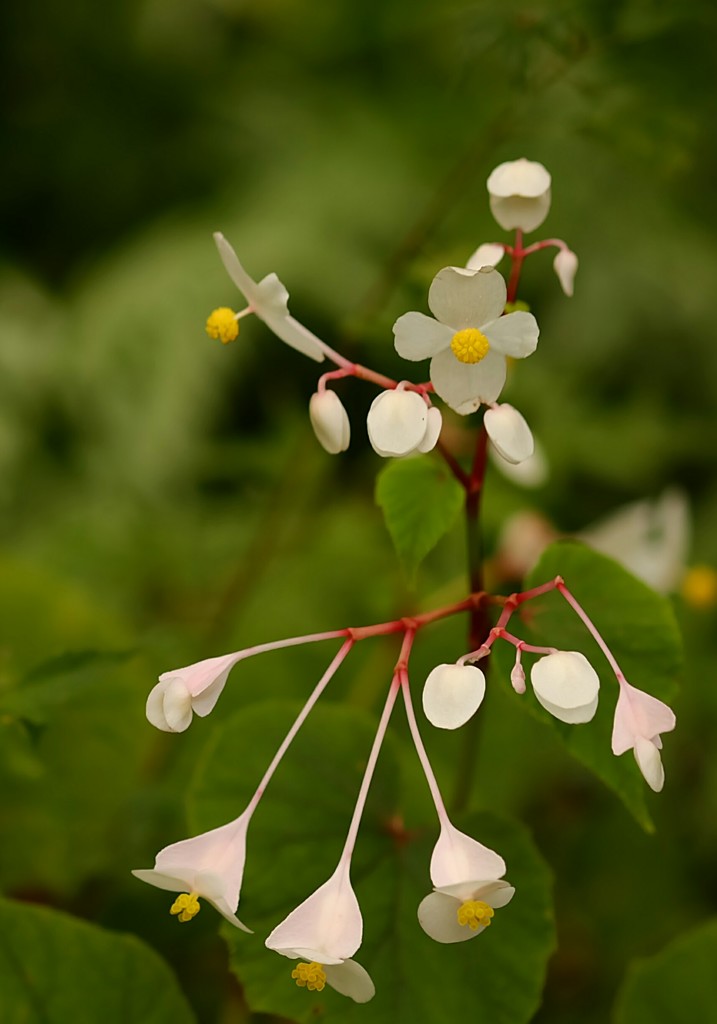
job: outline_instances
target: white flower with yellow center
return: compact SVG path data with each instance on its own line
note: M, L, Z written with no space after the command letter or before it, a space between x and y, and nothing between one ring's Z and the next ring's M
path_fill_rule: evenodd
M494 169L487 180L487 187L490 197L490 204L493 215L501 227L507 230L518 229L527 232L535 230L545 219L550 209L551 197L551 176L542 164L523 158L503 163Z
M662 791L665 776L660 754L662 745L660 734L675 729L676 719L674 712L660 700L634 687L624 680L620 680L620 693L615 713L612 737L612 751L618 756L633 748L635 758L643 776L654 792Z
M501 274L488 266L475 271L447 266L437 274L429 289L428 304L435 318L413 310L401 316L394 325L395 347L401 357L415 362L431 357L430 376L435 391L451 408L463 415L473 412L483 403L495 403L504 385L506 377L506 357L525 358L536 350L539 332L537 322L532 314L520 310L502 316L506 301L506 286Z
M434 891L424 898L418 908L419 923L430 937L441 943L455 943L474 938L490 925L496 910L508 904L516 889L502 879L506 869L505 862L498 854L456 829L449 821L445 820L432 856L430 870Z
M238 313L227 307L222 307L213 311L207 321L206 328L208 335L225 343L235 340L239 333L239 319L251 313L256 314L276 336L293 348L317 361L323 361L328 347L311 332L288 313L288 291L275 273L271 273L256 283L244 269L232 247L220 232L215 232L214 237L220 256L229 276L248 302L246 309Z

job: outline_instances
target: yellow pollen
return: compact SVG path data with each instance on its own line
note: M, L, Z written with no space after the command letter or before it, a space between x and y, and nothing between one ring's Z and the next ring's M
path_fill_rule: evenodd
M296 968L292 971L291 976L299 987L305 987L310 991L316 991L320 992L324 989L326 982L326 975L320 964L316 962L299 963Z
M178 916L179 921L185 923L191 920L198 913L201 908L198 898L198 893L194 892L189 894L185 893L178 896L170 909L170 913Z
M684 599L689 605L699 609L706 609L714 606L717 602L717 572L712 567L705 565L696 565L686 571L681 584L681 592Z
M459 925L463 926L467 925L474 931L481 927L488 927L494 915L494 911L489 905L482 901L467 900L457 909L457 918Z
M214 310L206 321L206 331L209 336L214 339L219 339L224 345L236 339L239 333L239 325L234 311L226 307L221 307Z
M474 364L480 361L488 354L490 347L488 340L482 332L475 328L466 328L455 333L452 339L450 347L457 359L461 362L468 364Z

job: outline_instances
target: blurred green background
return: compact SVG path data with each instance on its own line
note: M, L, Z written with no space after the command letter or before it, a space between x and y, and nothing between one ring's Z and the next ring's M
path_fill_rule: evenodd
M3 161L0 315L0 696L32 689L32 713L0 712L0 891L147 938L173 965L202 1023L249 1019L209 912L186 931L168 917L161 895L131 879L129 868L150 865L158 848L185 835L184 797L196 762L222 715L263 698L305 696L323 667L326 652L300 649L258 661L231 681L216 713L181 738L157 735L144 720L144 700L160 671L273 638L383 619L462 594L464 551L459 528L430 557L413 592L401 577L372 492L378 464L361 426L375 391L357 381L338 387L355 428L350 452L332 459L317 446L305 412L318 369L247 320L238 343L225 349L203 334L210 309L239 302L214 250L210 232L223 230L255 278L274 269L290 289L293 313L344 354L399 377L390 326L405 309L425 309L426 286L440 266L463 263L481 241L507 240L490 218L484 180L497 162L522 156L542 161L553 174L553 208L541 236L562 236L581 258L574 299L562 296L547 253L527 262L520 291L541 323L541 346L505 393L526 414L551 463L548 484L526 493L491 471L485 502L489 546L508 514L536 508L563 531L575 531L618 505L677 484L689 495L694 525L689 561L717 566L717 346L714 316L716 180L713 54L717 9L708 1L340 0L324 4L287 0L149 0L23 4L13 0L0 11ZM516 813L530 828L555 874L560 947L552 962L540 1022L605 1021L629 960L652 952L717 909L715 608L694 609L676 597L688 649L677 733L666 743L667 788L653 804L658 836L644 836L615 798L566 757L543 727L492 706L472 792L472 806ZM396 650L382 642L356 653L335 696L373 711L381 700ZM427 636L416 655L416 675L462 652L459 631ZM431 747L445 780L455 775L455 750L444 736Z

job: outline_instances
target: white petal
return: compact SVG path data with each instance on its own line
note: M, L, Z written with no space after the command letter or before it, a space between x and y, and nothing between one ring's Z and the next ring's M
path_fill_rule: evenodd
M429 290L428 305L437 320L458 330L491 322L503 314L506 298L506 286L502 277L496 270L487 267L477 270L467 270L463 268L445 267L435 276Z
M551 186L551 176L545 167L538 162L530 161L525 158L520 158L516 160L505 162L497 166L491 173L487 181L487 189L491 195L499 197L520 196L534 198L543 195Z
M323 448L332 455L347 450L350 440L350 425L347 413L336 392L329 390L313 394L310 400L309 409L310 420L316 436Z
M182 878L179 878L159 872L152 869L135 869L131 871L132 875L145 882L165 891L178 892L186 891L189 887L188 883Z
M518 196L512 196L505 198L490 197L491 212L500 226L507 230L519 228L525 232L531 232L541 225L547 216L550 208L551 200L551 194L549 190L537 198L525 198Z
M432 356L443 349L449 347L454 333L453 329L420 312L413 311L402 315L394 324L393 329L396 351L402 358L413 361L419 361Z
M574 724L586 722L592 718L596 710L600 683L597 674L585 657L581 653L561 651L542 657L531 668L531 682L537 698L543 707L560 720Z
M432 670L427 678L423 691L423 707L427 718L436 727L446 729L456 729L466 723L475 713L483 700L486 685L484 673L474 665L441 664Z
M484 266L489 266L494 267L498 264L505 254L505 250L503 245L495 243L484 243L478 247L468 260L466 264L466 269L479 269Z
M642 738L654 742L660 733L671 731L675 727L676 719L673 710L656 698L624 682L620 687L620 693L615 711L612 738L612 749L614 754L618 756L634 746L637 739Z
M253 307L256 314L263 319L265 315L285 317L288 315L288 306L289 294L286 288L275 273L270 273L257 284Z
M271 331L281 340L299 352L318 362L323 361L325 357L323 349L323 344L316 336L290 315L281 315L266 311L262 318Z
M192 697L183 681L177 678L169 681L164 691L163 712L169 730L173 732L181 732L186 730L191 723L193 715L192 704Z
M257 285L244 269L232 247L220 232L215 232L213 236L223 263L232 281L244 295L248 303L253 306L256 295Z
M660 792L664 785L665 776L659 750L655 744L646 739L638 738L634 750L636 760L641 772L651 789L656 792Z
M155 685L148 696L146 704L146 716L149 722L157 728L163 731L171 732L175 731L168 724L164 711L164 698L166 689L169 684L169 680L160 678L159 682Z
M436 889L444 887L480 879L496 880L504 875L506 868L503 858L492 850L458 830L450 822L443 822L439 838L433 850L430 867L431 880Z
M462 901L454 897L438 892L433 892L424 898L418 908L418 919L421 926L426 933L436 941L443 943L455 943L465 941L478 935L484 928L473 929L459 924L457 918L457 913Z
M306 957L308 952L315 954L310 957L320 963L331 963L350 958L360 946L362 935L362 919L358 902L351 886L347 869L341 863L332 877L293 911L274 929L266 940L266 946L290 957Z
M417 451L421 453L428 453L435 447L439 439L442 428L442 416L440 410L433 406L428 408L426 428L423 440L417 447Z
M416 392L394 390L383 392L374 399L369 411L367 419L368 436L373 447L381 455L403 456L415 450L423 440L426 433L428 418L428 408L425 402Z
M469 900L479 900L485 902L494 909L500 909L511 901L515 893L515 888L506 881L498 880L473 880L468 882L447 886L443 886L436 890L448 896L452 896L462 902Z
M505 383L506 375L506 358L499 353L491 351L477 364L466 364L459 361L449 348L433 357L430 367L430 377L436 392L449 406L462 415L475 411L480 402L491 403L496 401Z
M539 328L535 317L530 313L523 311L515 311L500 317L489 324L485 324L481 329L493 348L504 355L516 358L525 358L534 352L537 346L539 334Z
M490 439L503 459L511 463L517 464L532 456L534 449L534 443L532 434L528 425L521 413L508 403L487 409L484 416L484 423Z
M348 997L359 1003L368 1002L375 994L375 987L367 971L359 964L351 959L346 959L343 963L335 965L323 965L327 983L339 993Z
M570 250L565 250L561 249L554 258L553 265L554 270L558 277L562 289L568 297L572 297L574 290L574 280L578 267L578 259L575 253Z

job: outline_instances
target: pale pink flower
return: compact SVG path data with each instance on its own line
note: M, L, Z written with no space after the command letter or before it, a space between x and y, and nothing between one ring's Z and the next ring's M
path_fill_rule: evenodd
M634 687L625 681L620 679L620 693L616 707L612 737L612 750L615 755L620 755L632 748L639 768L650 787L656 792L662 791L664 783L664 770L660 755L662 745L660 734L674 729L676 722L675 714L668 706L658 699Z
M247 655L245 651L207 659L186 667L163 673L149 695L146 704L146 715L150 723L159 729L169 732L183 732L190 726L194 712L202 718L212 711L223 689L230 671L237 662Z

